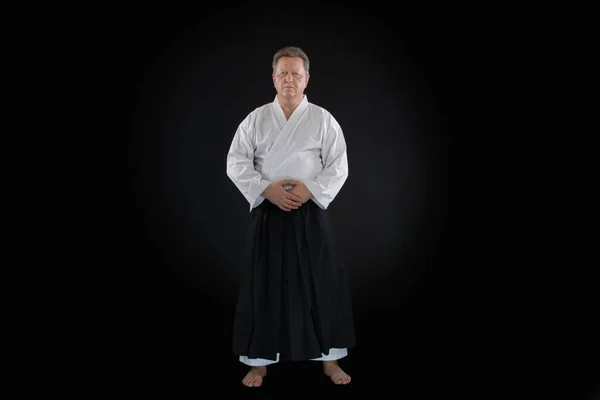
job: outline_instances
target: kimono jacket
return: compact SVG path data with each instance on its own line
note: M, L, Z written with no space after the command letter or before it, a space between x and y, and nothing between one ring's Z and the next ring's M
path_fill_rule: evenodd
M346 142L341 127L332 114L325 109L309 102L306 95L287 121L276 96L274 101L259 107L249 113L237 128L227 155L227 174L250 205L250 212L265 200L260 194L274 181L291 178L302 181L313 195L312 200L322 209L326 210L341 189L348 176L348 163ZM286 190L292 189L289 185Z

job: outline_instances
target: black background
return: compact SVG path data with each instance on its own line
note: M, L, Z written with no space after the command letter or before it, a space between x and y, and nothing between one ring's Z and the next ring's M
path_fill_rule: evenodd
M86 32L73 53L72 71L82 66L79 77L86 102L78 157L93 159L93 171L78 171L91 186L85 208L79 211L78 272L74 277L81 296L70 300L84 307L74 320L87 322L78 339L86 345L78 357L87 366L82 381L90 391L136 395L215 397L211 392L280 398L301 395L373 394L416 399L442 395L487 397L491 394L512 393L515 387L532 381L533 353L517 354L517 347L536 338L518 327L526 318L502 311L515 297L507 294L506 253L486 251L489 243L505 237L503 232L477 229L494 219L490 198L483 198L478 185L487 177L470 158L492 155L495 136L490 138L492 120L481 124L472 88L493 84L480 56L490 44L459 10L392 7L373 2L361 5L301 2L280 4L218 4L186 9L163 7L91 13L94 23L77 22ZM340 364L354 377L350 387L334 387L323 377L318 363L283 364L272 367L262 389L246 389L240 383L246 369L231 352L231 328L248 206L225 172L225 157L237 125L253 109L274 99L270 63L274 52L287 44L302 47L311 59L311 79L305 92L310 101L331 111L342 126L348 145L350 177L329 210L339 249L351 279L358 344ZM590 386L568 386L569 394ZM592 376L579 375L580 383Z

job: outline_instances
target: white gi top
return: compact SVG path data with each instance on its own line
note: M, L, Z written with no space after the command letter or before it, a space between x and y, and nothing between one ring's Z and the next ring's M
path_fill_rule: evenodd
M312 199L321 209L326 209L341 189L348 176L348 164L346 143L341 127L332 115L325 109L308 102L306 95L287 121L277 99L254 110L239 124L232 141L227 157L227 174L249 203L251 211L265 200L260 194L274 181L290 178L302 181L313 195Z

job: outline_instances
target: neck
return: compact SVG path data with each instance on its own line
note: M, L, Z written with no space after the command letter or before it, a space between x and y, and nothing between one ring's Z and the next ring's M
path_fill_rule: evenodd
M277 96L278 102L282 108L287 119L288 118L289 118L293 112L303 100L303 96L299 97L301 98L284 99L279 96Z

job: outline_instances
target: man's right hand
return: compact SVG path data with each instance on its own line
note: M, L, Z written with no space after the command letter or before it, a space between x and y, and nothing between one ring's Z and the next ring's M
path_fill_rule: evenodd
M302 205L300 197L291 193L284 189L284 186L289 185L293 185L293 179L284 179L272 183L265 189L261 195L284 211L290 211L293 209L297 209Z

